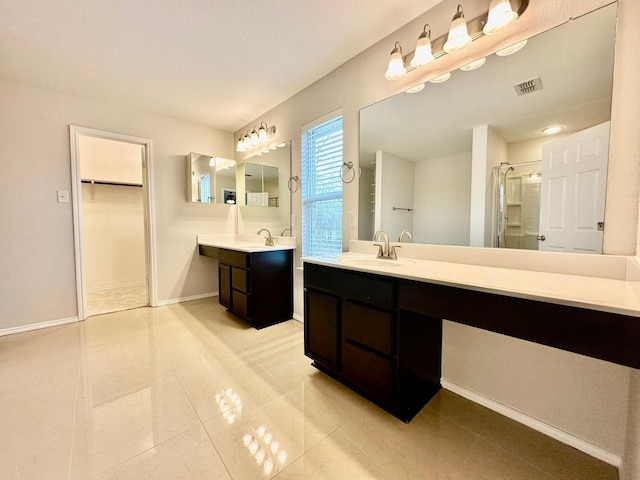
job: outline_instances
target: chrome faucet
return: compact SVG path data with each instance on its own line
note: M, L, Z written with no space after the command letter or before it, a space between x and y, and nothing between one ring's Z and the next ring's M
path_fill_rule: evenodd
M285 232L289 231L290 237L292 234L292 229L290 228L286 228L281 232L280 236L284 236Z
M403 237L406 235L410 241L411 239L412 241L412 234L410 230L408 229L403 229L400 234L398 240L398 242L402 243L403 239Z
M272 236L269 230L265 228L261 229L257 232L257 235L260 235L261 233L266 231L268 235L269 236L263 237L266 239L265 244L265 246L274 246L274 241Z
M398 246L389 246L389 238L387 232L383 230L379 230L374 234L373 241L379 241L379 237L382 236L384 240L384 244L373 244L378 246L378 251L377 258L380 258L396 260L398 259L396 249L402 247Z

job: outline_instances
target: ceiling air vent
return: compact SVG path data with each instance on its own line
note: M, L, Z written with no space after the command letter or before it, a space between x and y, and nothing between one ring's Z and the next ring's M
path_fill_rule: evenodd
M518 96L519 96L535 92L536 91L542 90L542 85L540 77L534 77L534 78L524 81L514 85L514 88Z

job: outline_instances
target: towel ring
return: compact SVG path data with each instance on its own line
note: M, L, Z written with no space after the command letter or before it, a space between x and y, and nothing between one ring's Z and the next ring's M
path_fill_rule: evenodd
M289 189L291 193L296 193L299 187L299 177L297 176L293 176L289 178L288 183L288 189ZM293 188L293 181L295 181L295 191Z
M340 168L340 178L342 182L346 184L349 183L353 182L353 181L356 177L356 171L355 173L353 162L344 162ZM346 167L352 171L352 178L349 180L345 180L344 173L344 168ZM359 172L361 175L361 171L359 168Z

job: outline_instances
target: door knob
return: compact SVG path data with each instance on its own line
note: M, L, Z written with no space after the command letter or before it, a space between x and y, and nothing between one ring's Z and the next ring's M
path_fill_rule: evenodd
M537 240L541 241L545 241L546 239L547 238L543 235L539 235L535 238L537 238Z

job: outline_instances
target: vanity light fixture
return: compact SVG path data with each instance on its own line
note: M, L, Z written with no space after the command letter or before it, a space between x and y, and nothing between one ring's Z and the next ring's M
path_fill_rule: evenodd
M510 24L517 19L518 15L512 8L509 0L491 0L488 15L488 20L483 29L483 33L486 35L493 35L503 30Z
M424 24L423 31L418 38L414 55L410 63L411 67L417 68L426 65L435 60L435 58L432 52L431 41L430 37L431 31L429 24Z
M395 80L400 78L404 76L407 72L403 62L402 51L400 43L396 41L394 47L394 48L391 52L389 61L388 68L385 74L385 78L389 80Z
M447 40L443 46L443 50L448 53L460 51L471 43L472 39L468 32L467 25L461 4L459 4L455 15L453 16L448 35Z
M424 83L420 83L406 90L405 89L405 93L414 94L412 93L417 93L421 91L425 88L425 84Z
M496 51L496 55L504 57L515 53L521 50L526 45L527 41L526 39L513 45L507 47L500 50Z
M531 0L491 0L489 4L489 11L467 22L464 15L462 5L458 4L447 35L431 40L431 29L429 24L425 24L416 44L415 51L410 53L403 57L400 42L396 41L390 56L385 78L389 80L396 80L402 78L407 72L430 64L435 60L447 54L451 54L463 49L473 41L484 35L490 35L497 34L520 17L526 10ZM514 53L524 46L517 44L499 51L498 55L502 56Z
M486 61L486 59L487 58L483 57L479 59L469 63L461 67L460 66L460 70L465 71L471 71L476 69L482 66Z
M433 78L429 80L432 83L442 83L446 81L451 77L451 73L449 72L447 72L439 76Z
M236 151L239 152L245 152L267 141L274 136L276 130L275 126L269 127L265 121L261 122L259 129L256 125L250 133L248 130L246 134L238 139Z
M552 135L557 133L562 130L565 126L558 125L554 125L544 128L542 131L543 134L548 135Z

